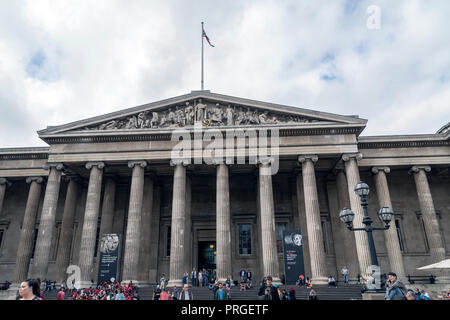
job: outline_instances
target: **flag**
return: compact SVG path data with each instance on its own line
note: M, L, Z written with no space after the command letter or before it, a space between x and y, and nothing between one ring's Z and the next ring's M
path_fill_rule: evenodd
M205 29L202 29L203 35L206 39L209 45L213 47L214 47L216 46L212 45L209 39L204 30Z

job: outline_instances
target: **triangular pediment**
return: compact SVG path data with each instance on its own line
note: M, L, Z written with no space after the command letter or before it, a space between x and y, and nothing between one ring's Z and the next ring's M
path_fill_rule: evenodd
M366 120L351 116L344 116L294 107L216 94L206 91L194 91L189 94L123 110L59 126L49 127L38 132L41 138L57 135L92 132L99 133L126 132L139 130L152 131L156 132L182 128L191 128L197 123L201 123L205 128L266 126L293 127L331 125L365 126Z

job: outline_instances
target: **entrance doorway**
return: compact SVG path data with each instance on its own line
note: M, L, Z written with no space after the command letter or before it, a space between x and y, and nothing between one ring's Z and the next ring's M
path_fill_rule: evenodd
M207 270L209 275L215 274L216 270L216 241L198 241L198 271L202 270L203 268Z

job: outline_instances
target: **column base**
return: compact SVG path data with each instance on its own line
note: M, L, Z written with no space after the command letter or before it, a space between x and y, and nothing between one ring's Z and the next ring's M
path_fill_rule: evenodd
M435 283L440 284L449 284L450 282L450 276L438 276L437 278L436 276Z
M76 282L75 284L75 288L78 289L85 289L96 286L94 282L94 284L90 281L81 281L77 284Z
M176 287L181 288L183 286L182 281L182 279L175 279L173 280L169 280L167 286L167 287L171 287L178 286Z
M317 278L312 278L311 280L311 284L316 285L324 285L328 284L328 278L324 277L315 277Z
M224 283L228 280L225 278L219 278L218 281ZM235 286L233 282L233 281L232 277L230 280L231 282L231 286ZM209 281L207 284L209 285Z
M140 286L141 284L141 282L137 280L123 280L121 283L122 286L128 286L131 281L133 285L135 285Z

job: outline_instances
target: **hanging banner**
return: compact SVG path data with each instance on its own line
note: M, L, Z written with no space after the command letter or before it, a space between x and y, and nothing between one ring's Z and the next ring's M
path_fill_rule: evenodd
M306 277L304 271L303 248L302 236L300 230L283 230L283 252L284 258L285 280L286 285L295 285L297 280L299 279L299 275L302 275Z
M119 252L120 236L117 234L103 234L101 240L100 257L98 275L98 282L115 281L117 278Z

